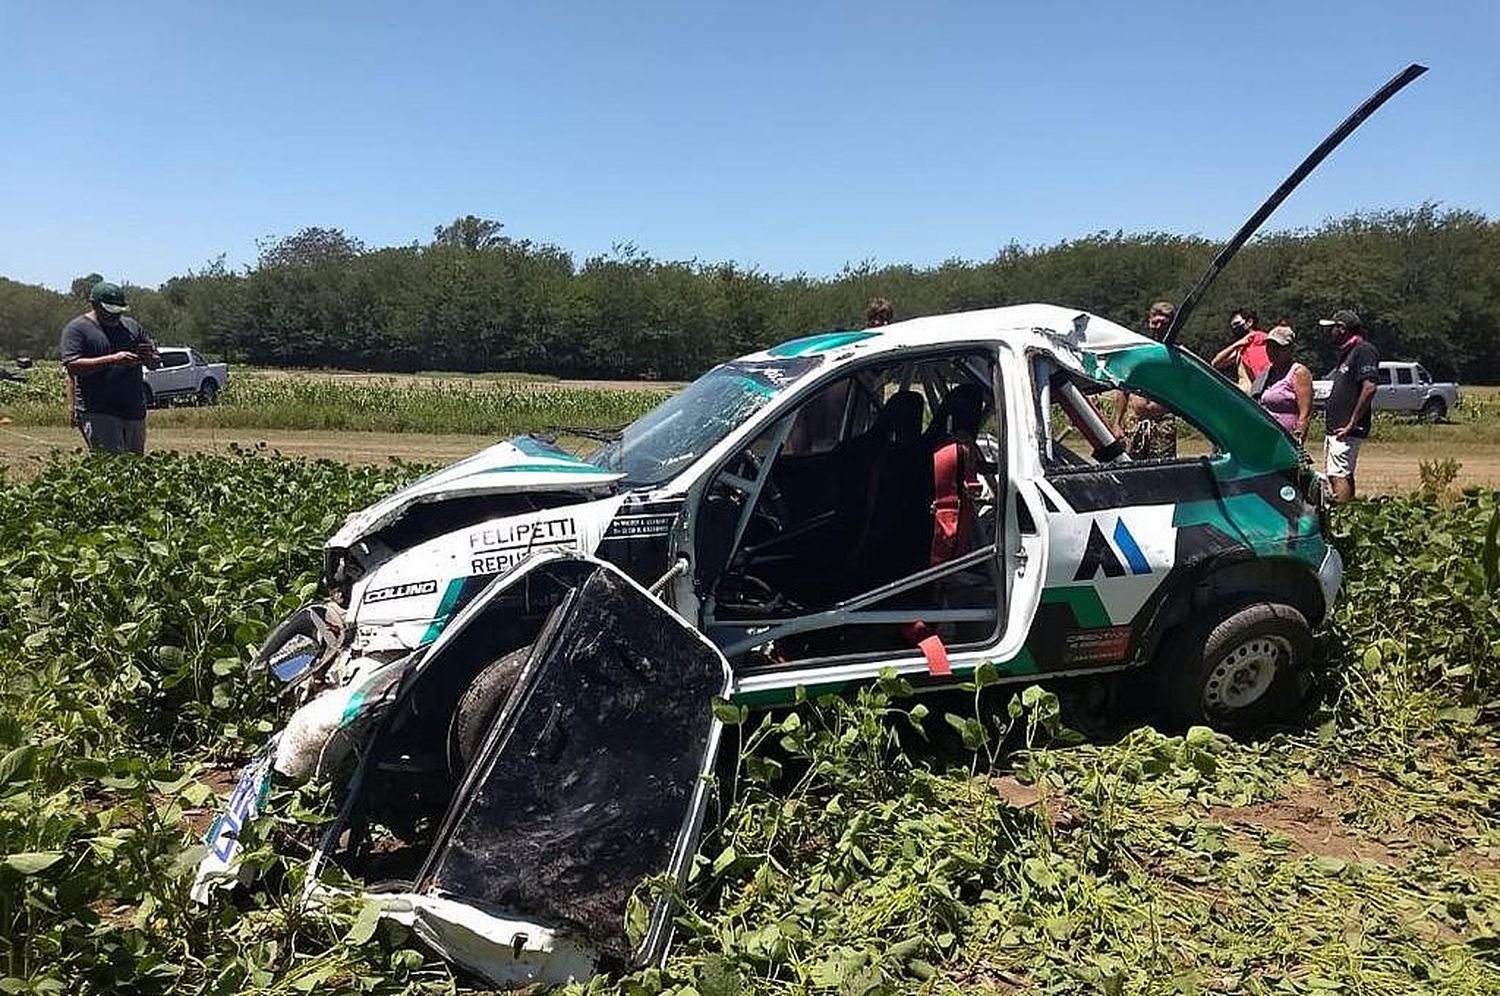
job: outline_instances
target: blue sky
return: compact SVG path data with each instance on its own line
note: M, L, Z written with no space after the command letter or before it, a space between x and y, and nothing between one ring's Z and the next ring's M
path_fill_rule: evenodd
M733 260L780 274L834 275L846 264L988 258L1005 243L1046 244L1100 230L1167 231L1225 238L1319 139L1373 89L1412 60L1432 69L1372 119L1271 218L1270 228L1301 227L1356 210L1412 206L1426 200L1500 216L1500 5L1490 0L1447 3L830 3L451 3L159 2L137 5L0 0L0 275L60 287L89 270L150 286L225 253L231 267L254 261L257 241L313 225L338 227L374 246L426 241L435 225L467 212L503 220L509 235L560 244L582 259L628 240L659 259Z

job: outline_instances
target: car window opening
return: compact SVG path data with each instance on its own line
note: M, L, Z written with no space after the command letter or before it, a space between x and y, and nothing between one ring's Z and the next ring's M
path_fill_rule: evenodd
M998 631L1002 585L996 556L1001 430L995 404L995 356L968 350L857 370L819 389L727 463L706 489L699 511L695 564L708 628L731 658L743 656L746 667L780 667L792 662L890 653L914 647L911 626L921 621L956 647L984 644Z
M1036 413L1041 430L1039 438L1043 463L1048 475L1108 465L1117 468L1133 465L1125 452L1131 426L1127 418L1120 436L1113 429L1115 410L1121 403L1121 389L1061 368L1043 357L1035 357L1033 373L1036 387ZM1137 464L1158 465L1165 462L1189 462L1218 454L1219 448L1197 422L1176 406L1132 388L1128 394L1145 398L1165 409L1176 436L1176 456L1133 461Z

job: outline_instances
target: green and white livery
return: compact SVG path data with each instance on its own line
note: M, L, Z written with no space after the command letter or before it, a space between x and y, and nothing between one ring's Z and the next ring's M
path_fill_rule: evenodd
M578 974L585 945L553 917L500 903L513 883L457 886L505 863L458 828L500 816L488 808L511 765L536 766L539 748L507 755L519 728L549 742L560 709L608 712L616 673L637 704L667 711L628 739L589 754L636 767L648 762L617 757L621 743L645 744L706 711L714 693L753 707L790 703L799 692L841 691L894 668L919 688L951 687L986 663L1006 682L1129 671L1155 686L1172 720L1238 726L1285 718L1297 707L1311 635L1335 599L1342 565L1325 538L1319 481L1296 446L1254 403L1200 361L1089 313L1039 303L911 320L880 329L809 336L720 365L583 459L530 436L501 443L352 515L326 546L326 601L304 608L275 632L261 655L301 702L212 831L195 894L235 879L239 839L273 778L341 777L355 763L344 810L318 854L365 876L376 874L358 842L369 823L409 826L425 859L402 869L388 910L478 972L503 983ZM1177 456L1132 462L1107 417L1122 392L1155 400L1176 418ZM703 810L695 801L679 838L662 839L658 864L680 870ZM525 687L601 672L550 706ZM713 762L694 753L676 775L681 801ZM508 911L493 921L458 899L468 887ZM641 677L696 660L692 682ZM503 924L505 938L475 938L473 923ZM717 743L716 723L689 742Z

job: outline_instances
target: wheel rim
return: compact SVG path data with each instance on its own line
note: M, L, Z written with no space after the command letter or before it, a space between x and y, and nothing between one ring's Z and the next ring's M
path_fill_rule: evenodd
M1244 709L1258 701L1272 685L1279 669L1289 663L1292 654L1290 642L1281 636L1263 635L1249 638L1234 647L1224 655L1210 673L1204 687L1203 701L1208 713L1224 713Z

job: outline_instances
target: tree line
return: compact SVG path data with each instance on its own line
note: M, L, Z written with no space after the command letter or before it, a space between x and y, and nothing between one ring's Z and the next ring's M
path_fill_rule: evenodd
M562 247L510 238L499 221L468 216L436 228L430 243L370 248L337 229L316 227L261 244L257 264L233 271L220 260L154 288L129 288L134 313L159 343L188 344L237 362L284 367L335 367L379 371L447 370L544 372L566 376L689 379L719 360L809 332L861 326L866 302L879 295L892 301L899 318L1032 301L1068 303L1139 329L1153 299L1181 300L1218 248L1206 239L1162 233L1099 233L1045 247L1006 246L987 261L950 260L935 266L860 264L831 277L779 276L736 264L656 260L629 243L579 262ZM1334 358L1313 322L1341 306L1359 311L1384 356L1420 359L1435 374L1471 382L1500 383L1500 354L1490 347L1500 332L1500 224L1478 213L1425 206L1352 215L1309 230L1274 233L1251 242L1225 271L1182 334L1185 345L1206 356L1227 340L1229 312L1240 305L1256 308L1264 325L1285 316L1304 334L1300 352L1321 373ZM0 278L0 355L56 356L59 328L79 310L97 274L87 274L64 293Z

